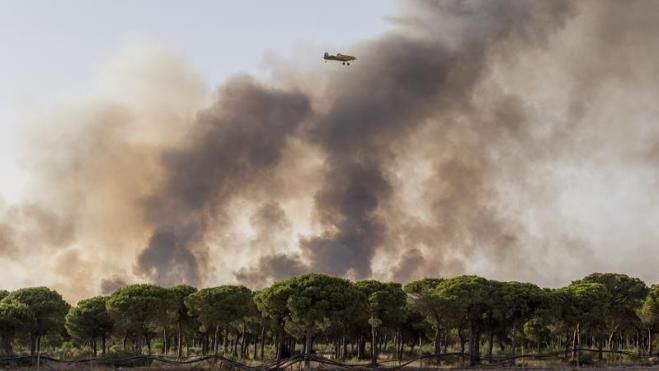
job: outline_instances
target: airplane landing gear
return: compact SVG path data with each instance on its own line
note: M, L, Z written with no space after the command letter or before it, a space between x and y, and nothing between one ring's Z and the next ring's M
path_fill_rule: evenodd
M347 62L348 67L350 64L350 62Z
M342 65L345 65L345 62L342 62Z

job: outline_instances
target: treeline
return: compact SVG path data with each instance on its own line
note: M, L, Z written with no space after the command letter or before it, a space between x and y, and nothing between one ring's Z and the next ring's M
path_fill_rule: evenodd
M238 359L280 359L296 354L316 353L337 359L368 359L374 364L383 358L398 359L413 355L458 352L468 354L471 366L497 355L515 355L521 352L565 351L565 358L580 357L574 349L624 350L642 354L652 354L655 350L652 337L659 327L659 285L648 286L639 279L620 274L594 273L563 288L545 290L531 283L493 281L477 276L461 276L445 279L428 278L403 285L369 280L356 282L320 274L309 274L291 278L255 292L243 286L228 285L198 290L189 286L162 287L149 284L137 284L124 287L107 296L100 296L82 300L72 307L56 292L45 287L25 288L10 292L0 291L0 344L5 356L21 351L37 354L44 351L62 357L113 352L151 353L180 357L202 354L221 354Z

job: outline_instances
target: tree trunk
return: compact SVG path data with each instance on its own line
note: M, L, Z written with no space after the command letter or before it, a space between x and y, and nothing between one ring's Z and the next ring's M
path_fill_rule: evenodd
M219 339L220 327L218 326L216 326L214 334L213 345L213 354L216 355L218 354L219 348Z
M578 368L579 366L579 358L580 352L577 350L580 344L580 323L577 323L574 333L572 345L572 357L575 362L576 360L576 364Z
M573 362L576 358L576 349L577 335L577 331L576 326L574 330L573 329L572 339L571 343L573 344L571 346L572 350L571 355L571 359Z
M36 354L36 335L32 334L30 336L30 354L31 356L35 356Z
M393 359L397 359L399 358L398 356L400 347L401 335L400 331L397 330L395 338L393 353L392 355Z
M492 330L489 331L488 348L488 364L490 364L491 365L493 361L493 350L494 334Z
M257 359L258 357L258 350L259 340L258 336L255 335L254 341L253 354L253 359Z
M464 366L465 350L465 342L464 335L461 327L458 330L458 334L460 341L460 348L462 363Z
M357 357L358 359L362 359L364 358L365 350L365 340L364 336L360 336L359 338L357 350Z
M265 337L265 326L262 326L261 336L260 353L260 359L262 360L264 359L264 355ZM255 359L256 357L256 350L255 352Z
M277 352L276 359L278 361L280 361L282 358L283 344L284 346L283 335L284 331L282 330L279 331L277 342L278 340L278 344L276 348L276 354Z
M92 339L93 351L94 356L96 359L97 355L97 344L96 339Z
M161 355L166 355L167 351L167 335L166 330L163 326L162 338Z
M151 355L151 340L149 336L147 335L146 334L145 339L146 343L148 352L148 355Z
M242 325L241 342L240 344L241 348L241 352L240 357L243 358L246 341L247 334L246 333L246 325L244 322Z
M604 324L601 323L598 327L598 337L597 341L598 345L598 363L602 364L600 363L603 361L603 357L604 339Z
M106 335L104 334L101 335L102 347L102 354L105 355L106 353Z
M608 343L608 348L609 350L613 350L614 346L613 345L613 340L618 327L618 325L616 325L609 335L607 343Z
M441 365L441 355L440 357L441 349L441 329L439 325L438 323L435 329L434 344L434 352L436 355L436 362Z
M40 344L41 336L37 336L36 341L36 348L37 366L37 371L40 367Z
M474 324L470 324L469 345L469 366L473 368L476 364L476 341L477 343L476 334L476 330Z
M178 361L181 357L182 351L182 321L179 319L177 322L177 359Z
M307 328L305 332L305 337L304 358L304 365L306 369L310 366L310 362L309 358L311 351L312 337L312 333L311 328Z
M517 322L513 320L513 324L511 336L511 363L514 367L516 363L515 355L516 357L516 342L517 326Z
M648 355L652 355L653 347L653 335L652 328L649 328L648 331L648 343L647 341L648 347Z
M480 353L481 335L480 330L477 330L477 333L475 345L475 360L477 365L480 365L481 361L480 357Z
M229 339L228 340L229 335L228 331L228 327L225 327L224 331L223 340L223 355L225 355L228 353Z
M443 340L443 344L444 350L443 348L443 353L448 353L448 339L449 341L448 335L448 331L444 331Z
M378 356L377 351L377 333L376 328L373 324L371 327L371 365L375 367L376 365L377 367L377 360Z
M245 351L246 345L250 344L249 343L248 335L246 334L245 334L241 336L241 338L239 352L239 358L242 359L244 358Z
M243 337L242 343L241 346L241 358L246 359L248 358L249 351L249 347L251 340L251 335L247 332Z

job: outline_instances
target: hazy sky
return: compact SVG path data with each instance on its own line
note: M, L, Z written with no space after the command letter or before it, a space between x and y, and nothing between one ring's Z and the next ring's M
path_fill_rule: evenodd
M295 49L325 47L329 50L342 48L383 31L387 26L385 17L391 14L393 4L391 0L335 1L308 1L300 0L258 1L252 0L230 1L199 0L195 1L149 0L64 0L56 1L40 0L0 0L0 171L4 174L0 184L0 194L11 201L24 196L22 189L27 175L21 165L20 142L24 141L26 126L44 124L41 115L54 109L64 101L81 97L94 86L101 66L119 49L136 40L145 40L181 54L185 60L211 89L233 73L242 72L258 73L270 58L288 58ZM320 55L310 54L306 58L320 60Z

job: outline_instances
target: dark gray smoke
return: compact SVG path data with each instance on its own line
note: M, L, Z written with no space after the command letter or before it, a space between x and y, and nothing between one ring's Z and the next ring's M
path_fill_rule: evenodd
M255 254L263 254L256 263L249 268L244 267L234 272L236 279L251 287L259 288L276 281L307 272L309 268L301 262L299 256L282 253L282 251L290 250L289 241L289 235L291 231L291 223L280 204L276 202L269 201L259 206L249 220L257 235L249 242L249 250Z
M424 267L426 259L420 251L416 249L412 249L405 252L393 271L392 279L397 282L405 282L409 281L411 277L417 276L417 273L423 273L420 268Z
M101 280L101 295L111 295L115 291L129 284L124 278L116 275L106 279Z
M342 276L349 272L359 278L371 276L370 262L377 247L382 245L386 230L386 224L375 215L380 202L388 197L390 186L375 164L347 163L328 170L325 184L315 198L317 212L327 232L322 236L302 241L302 249L310 258L312 270Z
M399 19L411 25L419 21L417 38L394 34L363 46L364 62L348 77L339 79L333 87L337 94L328 113L317 121L310 134L311 139L327 152L325 182L315 198L318 216L327 231L325 235L303 241L302 248L309 257L313 269L339 275L349 274L357 279L372 275L370 263L378 251L392 240L390 226L397 215L384 215L393 194L391 167L406 140L432 119L435 126L446 129L439 136L462 130L460 126L470 126L478 119L476 107L472 107L472 97L479 82L488 75L489 57L506 43L515 43L515 49L524 48L528 41L535 41L562 23L568 10L565 3L556 2L551 6L528 2L441 2L425 1L419 3L424 19ZM472 169L461 164L463 153L474 153L461 148L454 148L449 155L454 157L451 170L444 164L439 165L437 176L461 188L448 195L443 190L430 192L428 200L436 205L438 219L451 219L452 225L446 229L433 228L434 240L424 241L440 254L443 250L468 248L469 242L464 235L448 244L446 239L466 226L487 229L482 235L493 232L495 236L505 233L495 213L487 211L484 203L488 195L477 182L489 160L484 153L473 159L478 167ZM451 31L433 24L444 19L454 22L464 35L451 33L453 44L443 43L444 35L435 33ZM514 239L496 237L487 242L492 251L510 248ZM491 123L499 126L498 131L521 124L515 117L502 117ZM469 223L469 215L451 214L465 207L479 215L477 223ZM402 270L411 269L411 264L402 264L395 276L408 277ZM487 129L475 128L473 135L487 135ZM469 230L468 234L481 235L478 231Z
M286 248L289 241L288 236L291 232L292 225L285 212L279 203L272 201L265 201L250 218L250 223L256 232L256 236L250 243L250 248L257 252L262 252L270 254L281 251Z
M268 178L279 162L287 139L297 128L310 111L308 98L300 93L268 88L246 77L233 79L222 88L216 103L210 108L200 113L196 122L181 148L172 149L163 154L162 160L168 176L162 188L145 202L147 216L156 226L148 246L139 256L135 271L161 284L177 284L183 282L199 284L206 274L208 250L203 238L212 220L221 220L227 202L235 195L248 192L258 185L266 186Z
M257 264L250 268L243 268L234 273L236 279L253 288L260 288L268 284L281 280L305 273L309 271L309 267L301 263L299 256L290 256L283 254L273 254L264 256L258 260Z
M359 46L360 60L348 73L334 75L322 99L327 111L316 114L301 136L324 153L323 182L315 197L315 216L323 231L320 235L301 239L302 261L295 261L291 256L276 254L263 256L252 270L239 270L237 278L256 282L301 271L304 263L311 270L362 278L372 276L372 263L378 252L397 248L390 243L401 239L425 245L440 270L448 260L441 257L444 251L461 250L465 258L480 249L497 252L515 249L515 233L496 211L487 208L489 198L486 169L493 166L489 155L478 148L491 138L490 134L502 131L504 136L525 137L523 115L518 118L515 98L502 100L501 117L482 117L483 111L474 106L473 97L480 82L488 77L491 58L506 49L517 50L543 42L547 34L560 27L570 12L566 2L541 3L500 1L476 1L446 2L423 1L415 3L409 15L396 19L408 29L403 33L394 32ZM225 202L235 193L263 181L259 174L275 166L288 136L294 133L307 108L305 97L277 92L286 99L263 99L260 88L251 90L244 99L236 99L225 93L218 101L223 110L232 110L231 117L252 116L247 124L237 125L223 113L206 126L214 129L196 134L186 150L170 153L163 158L171 176L163 193L150 203L151 215L173 215L173 220L158 223L158 231L191 222L198 237L204 236L209 216L221 213ZM429 235L410 236L407 230L394 231L398 220L393 169L410 136L429 126L439 128L433 135L453 134L460 139L473 135L476 143L457 143L464 148L441 145L432 152L439 158L435 161L437 190L431 189L428 195L436 219L427 229ZM198 280L199 255L208 253L201 238L181 237L170 231L167 239L155 238L140 258L140 267L160 282L172 282L154 272L164 266L168 275L179 270L189 272L189 276L174 275L176 279ZM401 262L395 277L409 277L412 264ZM286 111L285 115L273 119L269 111ZM228 90L242 89L242 82L229 84ZM236 132L237 127L256 128ZM501 125L500 129L490 129L488 125ZM445 142L447 138L437 137L437 143ZM448 182L448 187L439 187L440 182ZM241 153L248 153L244 162Z
M201 241L198 234L200 226L196 224L160 226L151 237L147 248L138 256L137 269L140 274L148 276L152 280L161 284L174 285L180 282L189 282L200 283L201 279L200 265L197 259L203 259L205 251L193 252L194 244Z

